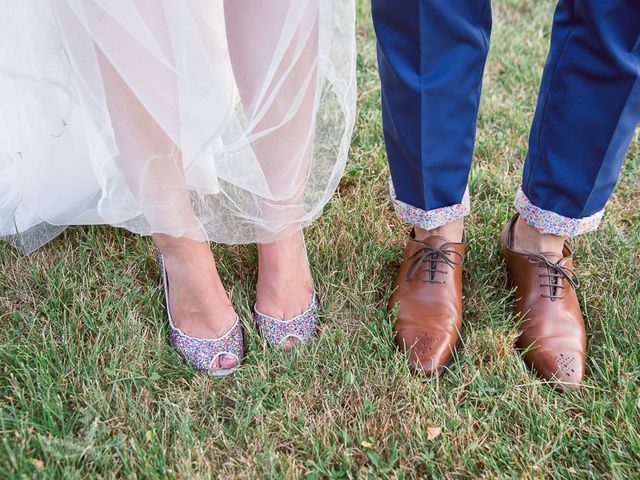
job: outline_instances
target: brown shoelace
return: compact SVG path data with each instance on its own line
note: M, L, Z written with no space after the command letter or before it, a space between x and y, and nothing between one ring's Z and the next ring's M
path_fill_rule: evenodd
M455 250L444 248L447 244L440 247L434 247L424 242L417 240L412 240L424 245L407 259L409 261L413 259L405 275L405 280L409 280L420 266L424 263L428 263L428 267L420 270L421 272L430 274L427 279L422 278L422 282L436 284L445 284L444 280L439 281L435 279L437 273L447 274L449 271L438 268L442 264L447 265L452 269L463 263L463 256ZM453 255L459 257L459 261L450 258L449 255Z
M540 268L546 268L548 273L540 273L539 278L548 278L548 283L541 283L540 286L549 288L550 295L542 294L541 297L548 298L552 301L565 298L557 294L559 289L566 288L560 284L560 279L565 279L574 289L578 289L580 285L579 279L573 270L558 263L563 260L561 259L554 263L541 254L532 252L525 250L528 255L528 261Z

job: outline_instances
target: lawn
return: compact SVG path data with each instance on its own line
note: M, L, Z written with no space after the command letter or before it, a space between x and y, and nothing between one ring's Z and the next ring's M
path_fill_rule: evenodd
M242 369L223 380L201 376L183 363L170 347L151 240L107 227L73 228L27 258L0 243L0 386L0 478L208 478L416 478L640 478L640 141L635 137L622 176L599 232L573 240L582 287L578 292L589 331L588 381L580 392L559 394L539 381L526 368L512 345L519 331L511 312L513 301L497 245L498 232L513 212L512 197L517 186L542 68L548 46L554 1L495 0L494 31L486 75L472 177L473 213L466 224L469 241L465 275L465 327L462 346L448 374L429 383L408 373L403 357L394 349L385 308L407 230L395 219L387 193L388 170L382 137L374 35L367 1L358 2L359 113L347 170L336 195L307 234L315 280L323 301L320 338L292 355L272 350L262 342L251 319L257 258L255 247L213 246L224 280L243 319L248 350Z

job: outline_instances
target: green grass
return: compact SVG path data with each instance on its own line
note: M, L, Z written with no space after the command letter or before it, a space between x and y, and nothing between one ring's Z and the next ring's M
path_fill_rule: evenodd
M321 219L306 232L316 281L323 300L321 336L294 355L266 349L251 320L256 258L255 247L214 247L224 280L243 319L249 351L241 371L224 381L199 375L180 361L169 345L157 269L150 240L111 228L69 228L63 235L27 258L0 244L0 432L0 478L222 477L257 478L412 478L416 477L459 478L640 478L640 197L640 150L637 136L602 226L598 233L576 239L577 271L584 284L579 293L589 332L588 380L582 391L560 395L534 378L512 347L518 330L511 313L512 300L496 243L498 232L510 215L549 39L553 1L495 0L495 24L479 123L476 156L471 178L474 212L468 219L469 254L466 263L464 342L448 375L430 384L408 374L403 357L393 349L385 308L406 231L394 217L387 193L387 169L381 130L374 38L367 1L359 1L359 116L345 177ZM437 438L428 438L432 428L442 428Z

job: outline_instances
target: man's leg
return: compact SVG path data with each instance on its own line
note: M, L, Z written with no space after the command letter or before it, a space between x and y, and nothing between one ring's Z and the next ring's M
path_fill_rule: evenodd
M584 0L560 0L555 14L550 51L545 67L521 185L516 196L516 207L520 215L505 231L507 262L514 275L520 299L517 308L523 314L528 311L520 342L520 347L531 350L524 357L544 378L577 384L583 377L586 350L584 328L570 272L571 262L563 239L596 229L602 217L605 205L615 186L628 147L640 117L640 9L637 0L588 1ZM540 254L557 267L550 267ZM539 256L523 254L526 250Z
M472 156L481 86L491 27L490 0L440 0L401 2L389 0L372 0L373 18L378 40L378 58L382 89L382 102L384 133L392 178L391 191L398 216L415 227L408 242L398 278L398 286L391 301L392 308L399 304L395 326L396 340L400 348L411 350L410 361L411 367L432 374L441 372L451 358L451 351L457 341L462 317L461 292L461 263L464 252L462 218L470 212L467 184Z
M489 0L468 0L453 2L438 0L397 3L391 0L372 0L373 18L378 40L378 59L382 90L382 105L384 132L392 179L391 189L396 209L400 217L422 230L433 230L469 214L467 182L474 147L476 124L484 66L487 53L491 28L491 8Z

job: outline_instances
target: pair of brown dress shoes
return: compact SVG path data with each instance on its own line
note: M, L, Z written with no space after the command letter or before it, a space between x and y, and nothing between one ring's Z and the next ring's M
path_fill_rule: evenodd
M501 235L500 242L507 268L516 289L516 312L522 321L522 330L517 342L518 349L523 352L525 361L542 378L551 382L560 390L576 388L584 378L586 355L586 336L584 323L575 291L578 283L572 269L572 253L566 245L562 257L552 254L515 251L513 247L513 232L517 214L507 225ZM394 329L396 343L401 350L408 353L410 369L430 376L439 375L447 368L460 338L463 312L462 299L462 268L465 250L464 240L460 243L452 242L441 236L432 236L422 241L415 239L412 231L398 275L396 288L390 300L390 309L395 318Z

